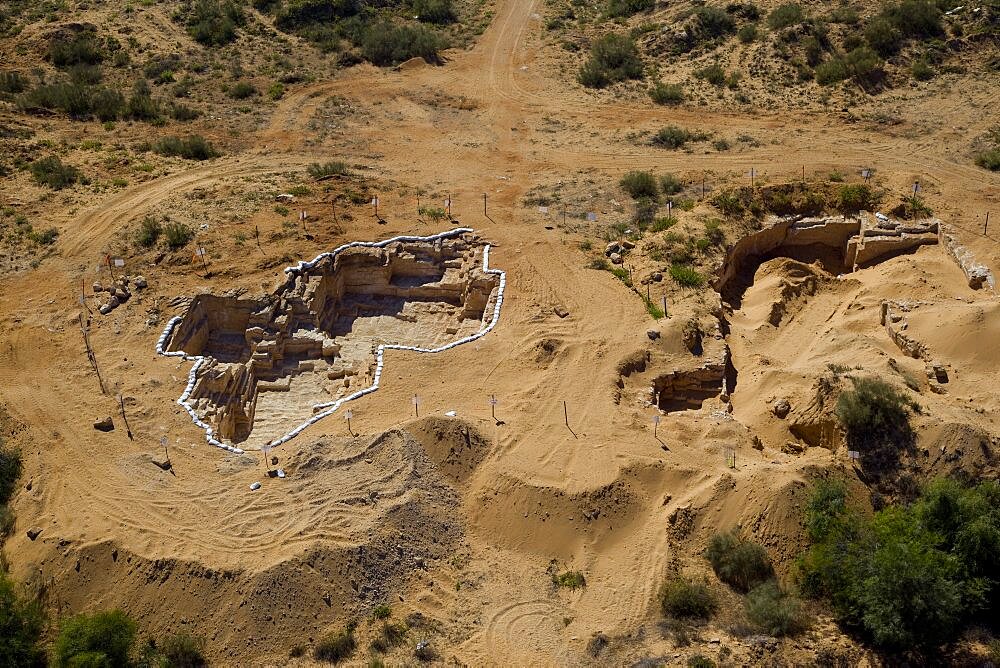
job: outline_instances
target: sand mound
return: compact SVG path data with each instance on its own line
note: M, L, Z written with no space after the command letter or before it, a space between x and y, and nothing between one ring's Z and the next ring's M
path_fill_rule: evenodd
M491 441L481 433L477 426L467 421L449 418L429 417L411 423L406 426L406 432L414 437L441 472L456 482L466 482L480 464L490 453L492 446Z

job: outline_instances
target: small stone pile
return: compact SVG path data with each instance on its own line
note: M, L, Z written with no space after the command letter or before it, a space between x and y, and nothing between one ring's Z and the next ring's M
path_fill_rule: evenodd
M619 265L623 263L623 256L629 251L635 248L635 243L626 239L619 241L613 241L608 244L605 249L605 254L613 264Z
M124 275L114 281L111 285L106 287L99 281L94 283L92 287L95 294L107 293L108 297L106 301L100 305L98 309L101 314L105 315L109 314L117 307L130 299L132 295L130 284L136 290L143 290L149 285L143 276L132 277Z

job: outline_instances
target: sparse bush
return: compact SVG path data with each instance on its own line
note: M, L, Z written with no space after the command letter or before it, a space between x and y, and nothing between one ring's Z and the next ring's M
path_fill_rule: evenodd
M245 81L239 81L230 87L227 93L231 99L242 100L259 95L259 91L257 89L252 83Z
M717 62L710 65L694 71L694 76L704 80L715 86L722 86L726 80L725 70Z
M453 23L457 18L455 10L453 6L452 0L414 0L412 5L414 13L420 21L437 24L444 24Z
M584 574L578 571L567 571L558 575L554 573L552 576L553 582L556 586L568 588L572 590L586 586L586 580Z
M374 608L372 614L373 618L380 620L384 620L389 618L391 614L391 609L389 605L385 604L380 604Z
M188 244L194 238L194 231L190 227L178 222L174 222L166 224L163 229L164 237L170 250L175 250Z
M46 664L45 650L39 644L45 628L45 620L42 606L36 601L28 600L19 595L14 584L4 569L0 569L0 665L22 668L43 668Z
M204 653L206 644L204 638L194 636L186 632L181 632L174 635L169 636L159 643L159 652L165 661L165 668L203 668L209 665Z
M725 242L725 233L721 226L721 221L713 218L706 221L705 224L705 231L707 240L711 242L711 244L719 246Z
M667 84L659 82L649 90L650 97L656 104L667 105L676 105L681 103L684 99L683 87L679 84Z
M748 620L763 634L780 637L796 635L804 631L808 626L808 618L800 601L796 598L782 591L776 581L772 580L755 587L748 593L745 605Z
M164 137L153 146L153 151L163 156L180 157L191 160L205 160L218 157L219 153L206 139L199 135L192 135L186 138L172 136Z
M350 657L356 648L355 629L354 623L349 623L345 629L337 633L328 636L319 643L314 649L313 655L316 660L331 663L338 663Z
M655 4L655 0L608 0L608 4L607 13L609 17L628 17L641 12L651 10Z
M419 56L429 63L436 64L440 62L438 51L445 46L443 40L436 32L422 25L399 25L386 22L372 25L365 31L360 46L365 59L378 66L389 66Z
M279 100L285 96L285 86L280 82L276 82L268 88L267 95L270 100L275 101Z
M934 77L934 71L926 61L921 59L913 62L911 66L911 74L914 79L920 81L927 81Z
M659 176L659 183L660 189L663 194L668 196L677 194L683 190L683 185L679 179L672 173L666 173Z
M821 85L830 85L842 81L848 77L849 73L845 62L840 58L833 58L828 61L817 65L815 71L815 80Z
M53 652L56 666L63 667L92 666L128 666L136 637L136 623L121 610L112 610L89 615L83 614L70 618L64 622L54 645Z
M49 44L48 54L53 65L59 68L68 68L72 66L81 64L90 65L96 65L104 61L104 54L102 46L92 30L84 30L68 38L58 37L53 37Z
M671 149L677 149L681 148L689 141L696 139L698 137L689 131L676 126L665 126L659 130L653 138L652 143L659 146Z
M703 34L710 38L716 38L732 33L735 29L735 22L730 15L718 7L706 6L701 6L696 9L694 13L698 25Z
M345 176L349 174L348 165L342 161L329 161L325 163L312 163L308 168L308 173L316 180L331 176Z
M11 94L18 94L24 92L28 87L28 80L24 75L16 71L5 71L0 73L0 93Z
M980 167L992 171L996 171L1000 170L1000 148L993 148L976 154L975 159L975 164Z
M902 34L894 24L884 17L877 17L867 24L864 31L864 37L870 47L879 54L886 57L893 55L899 50L903 40Z
M71 185L80 180L80 173L78 169L70 165L66 165L56 156L52 155L35 161L30 165L30 171L35 181L40 185L44 185L56 190L62 189Z
M237 28L245 23L245 17L242 7L232 0L197 0L187 20L188 31L192 38L205 46L219 46L227 44L235 40L237 35Z
M718 605L716 598L704 581L697 582L678 577L666 582L660 592L660 601L664 615L681 618L699 618L706 619L712 616Z
M152 98L151 90L147 81L143 79L138 79L134 85L130 96L126 106L126 115L131 118L138 120L155 121L161 117L159 106L157 102Z
M23 468L22 457L20 450L16 449L0 444L0 506L6 505L12 497L14 493Z
M757 585L770 579L773 575L773 570L765 549L758 544L742 538L735 529L728 532L714 534L710 540L706 555L719 579L741 592L747 592Z
M28 232L27 237L29 240L36 244L44 246L50 245L54 243L60 232L53 226L41 231L32 230Z
M916 437L909 423L909 412L915 405L905 394L880 379L851 377L853 389L840 392L835 410L836 417L845 431L848 448L861 452L863 469L871 475L878 476L897 469L900 450L910 450Z
M752 23L743 26L738 30L737 35L738 38L742 43L747 44L752 42L758 37L758 29L756 24Z
M617 82L629 79L641 79L643 75L643 66L635 43L629 36L611 33L600 38L592 45L590 58L581 68L578 79L584 87L601 88Z
M692 267L682 264L673 264L670 268L669 273L672 279L684 287L699 287L704 284L704 276Z
M620 181L620 186L634 199L647 198L655 200L658 194L657 182L655 178L651 173L643 171L631 171L624 175Z
M801 23L805 17L802 7L796 3L786 3L777 7L769 13L767 20L770 27L776 30Z
M147 248L153 247L159 238L163 230L162 226L158 220L152 216L146 216L142 221L136 236L136 243L141 246Z
M878 198L872 189L867 184L847 184L840 187L838 195L838 205L841 210L847 212L853 212L865 210L871 210L878 206Z
M700 654L695 654L688 658L686 665L690 668L716 668L717 664L713 660L706 656L699 653Z
M170 105L170 116L175 120L183 122L194 120L200 116L200 112L197 110L182 104L175 103Z

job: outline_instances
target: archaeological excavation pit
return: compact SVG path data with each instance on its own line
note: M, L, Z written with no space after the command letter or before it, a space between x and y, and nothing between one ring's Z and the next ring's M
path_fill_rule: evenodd
M373 244L351 244L287 271L287 280L271 294L253 300L205 294L195 297L184 315L167 331L161 347L165 354L180 352L197 359L187 394L181 399L193 417L211 429L210 437L234 444L261 445L279 440L332 405L378 383L381 346L419 349L430 353L483 334L496 322L502 297L503 272L487 268L488 246L468 229L431 237L412 237Z

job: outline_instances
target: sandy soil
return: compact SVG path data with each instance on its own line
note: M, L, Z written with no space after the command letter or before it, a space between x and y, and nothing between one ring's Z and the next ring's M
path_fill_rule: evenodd
M795 411L804 410L829 362L888 373L890 359L921 377L924 365L902 355L877 321L881 299L902 298L934 302L912 316L912 332L955 371L948 395L922 395L921 446L932 448L962 423L994 439L1000 433L992 384L998 311L994 297L970 290L940 245L844 277L824 276L816 293L790 303L778 328L761 317L778 297L777 278L791 271L782 259L763 264L732 321L731 348L739 376L729 415L722 401L665 416L653 438L650 406L616 392L619 362L631 352L663 344L665 356L685 363L687 352L676 347L681 321L715 297L670 291L674 317L654 324L638 299L607 272L588 270L577 239L520 205L528 189L579 175L611 176L639 167L688 174L708 170L714 183L736 181L752 166L773 182L807 173L874 165L888 187L902 190L919 177L938 216L955 226L981 263L1000 270L999 239L978 234L978 217L1000 199L1000 178L958 160L940 137L877 134L835 118L795 112L746 114L660 109L597 97L548 76L538 44L540 2L503 0L481 42L442 67L414 66L394 71L358 66L288 95L246 151L142 183L78 211L52 215L61 232L56 253L36 270L10 276L0 289L0 401L19 424L30 486L16 498L17 531L6 545L16 576L47 585L52 607L65 612L123 605L150 634L188 627L207 637L212 656L223 666L287 662L288 652L388 600L398 616L415 613L411 640L428 637L441 656L472 665L571 665L593 661L585 646L596 631L614 640L600 661L623 664L654 655L674 664L719 637L737 664L762 660L754 646L729 634L725 617L706 629L695 647L681 647L658 622L655 593L668 568L706 569L697 555L711 531L741 522L782 560L793 555L805 483L817 469L849 466L837 444L783 453ZM256 453L237 457L210 447L176 403L190 365L155 355L154 344L179 295L270 287L288 259L307 258L349 240L374 240L405 232L432 233L448 225L415 220L414 198L438 201L450 193L456 219L494 243L492 262L508 272L506 299L498 328L481 340L435 356L392 351L380 391L354 402L353 437L336 415L312 427L276 453L289 478L267 479ZM149 213L173 210L187 193L228 182L275 178L328 158L359 165L381 194L382 225L363 206L345 207L337 226L318 196L313 233L269 241L262 250L232 244L234 231L280 232L279 221L258 211L231 223L211 218L198 243L214 245L210 275L184 261L153 264L150 255L129 257L129 272L145 274L151 286L107 317L94 316L90 336L107 392L103 395L86 357L78 317L79 285L97 279L94 267L125 227ZM654 129L668 122L725 133L750 132L762 145L730 154L669 153L616 140L622 132ZM782 644L787 659L808 662L820 646L858 652L823 621L807 640ZM317 139L310 127L332 98L350 100L353 109ZM552 587L550 568L582 570L588 586L573 592ZM168 437L173 473L154 467L162 434ZM794 411L786 422L772 416L769 399L787 397ZM100 434L90 423L113 414L116 431ZM685 507L694 519L680 529L669 518ZM948 114L947 102L926 101L924 112ZM968 133L982 132L989 119L969 119ZM725 449L737 450L737 469L727 469ZM122 394L133 439L117 411ZM421 395L421 418L414 417L410 396ZM502 425L489 420L492 393ZM44 529L34 542L24 535L31 525ZM650 328L662 330L661 343L649 342Z

